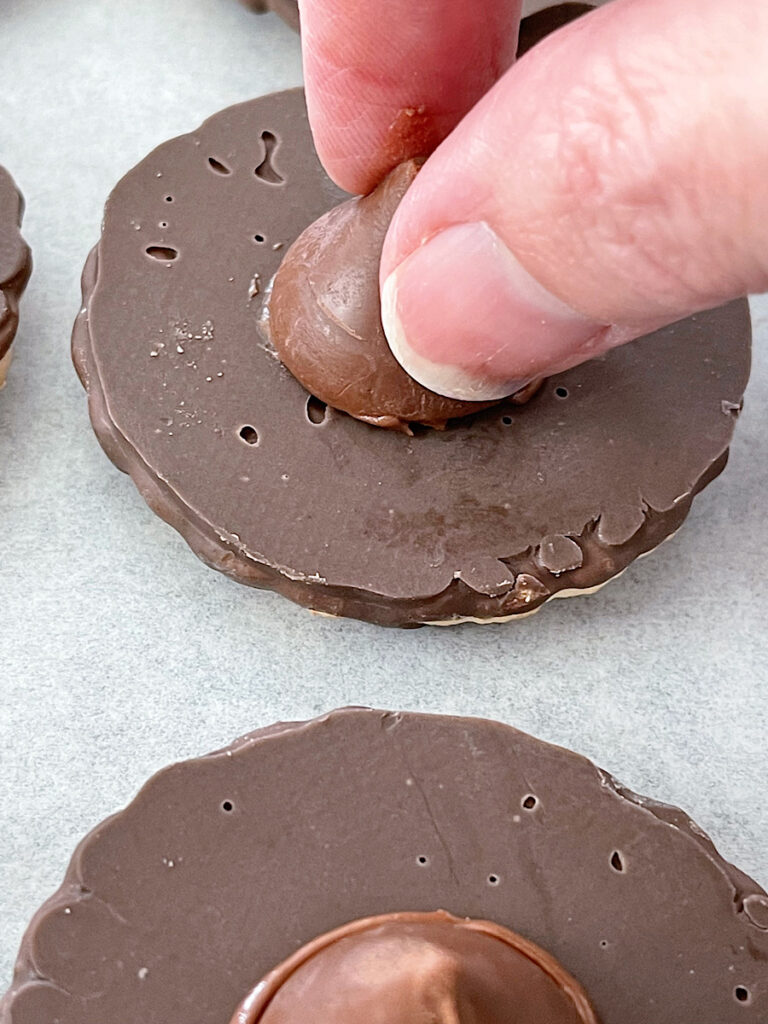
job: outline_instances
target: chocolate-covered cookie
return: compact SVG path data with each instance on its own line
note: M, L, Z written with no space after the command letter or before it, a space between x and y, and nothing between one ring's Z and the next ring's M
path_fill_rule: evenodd
M452 424L443 432L423 429L411 437L369 426L326 407L303 388L277 358L268 333L268 288L286 250L308 224L347 197L326 178L312 146L302 92L295 90L251 101L218 113L197 131L161 145L120 182L107 203L102 237L83 274L83 305L73 336L74 359L88 392L91 417L100 441L115 464L130 474L152 508L181 532L202 560L242 583L271 588L312 609L392 625L500 619L531 611L556 594L596 588L677 530L685 518L694 495L723 469L751 362L749 315L744 300L690 318L553 378L524 408L504 404Z
M634 795L586 759L491 721L351 709L305 723L284 724L260 730L215 754L167 768L145 785L131 805L96 828L77 848L62 888L36 914L22 944L13 986L0 1007L1 1024L226 1024L256 984L309 942L360 919L396 913L431 915L441 909L456 917L494 923L537 945L580 985L601 1024L760 1024L768 1020L768 897L759 886L722 859L704 833L680 810ZM459 950L458 974L481 998L489 985ZM428 935L433 979L439 984L447 942ZM322 971L343 971L342 948L329 960L314 962ZM285 993L282 1008L295 1006L296 988ZM391 984L414 972L401 963ZM422 932L414 952L425 959ZM423 988L429 977L423 970L416 979ZM402 928L388 934L401 942Z
M32 267L30 250L21 236L20 230L24 207L24 202L11 177L5 169L0 166L0 388L4 385L11 358L11 349L18 325L19 301L28 281Z

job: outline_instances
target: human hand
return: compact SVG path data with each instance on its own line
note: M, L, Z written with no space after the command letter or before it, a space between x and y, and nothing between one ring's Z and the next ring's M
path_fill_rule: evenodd
M308 106L319 155L332 177L349 191L366 192L394 165L410 156L433 151L392 220L381 262L382 318L391 347L405 368L423 385L451 397L480 400L508 395L523 380L561 370L672 321L748 292L768 290L768 4L755 0L615 0L548 38L512 67L521 0L300 0Z

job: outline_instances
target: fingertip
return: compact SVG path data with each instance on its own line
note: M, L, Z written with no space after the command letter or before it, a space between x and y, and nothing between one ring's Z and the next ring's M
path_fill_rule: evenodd
M429 354L431 347L429 338L420 337L420 350L413 346L409 339L409 331L403 320L402 303L403 290L399 286L399 273L395 270L385 282L381 290L382 323L390 349L400 365L417 382L437 394L460 401L481 402L494 401L510 395L527 384L528 380L499 379L471 372L463 366L431 358ZM405 317L410 321L409 311L405 310Z
M408 0L300 0L307 105L317 151L330 176L344 189L358 193L368 192L397 164L412 157L428 155L448 135L465 114L513 62L521 0L486 0L482 17L467 0L431 0L418 5Z
M564 304L530 276L486 222L451 225L420 246L386 277L382 286L382 323L393 354L410 375L425 387L451 398L472 401L492 400L509 395L534 378L577 363L604 349L607 327Z

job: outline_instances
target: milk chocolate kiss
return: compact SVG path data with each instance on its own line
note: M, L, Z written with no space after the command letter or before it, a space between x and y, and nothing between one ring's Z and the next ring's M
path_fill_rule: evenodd
M768 897L759 885L721 858L703 831L680 810L634 794L586 759L497 722L356 708L333 712L315 720L267 726L210 755L167 767L143 786L131 804L99 825L78 846L60 890L36 913L22 942L11 990L0 1004L0 1024L226 1024L253 985L318 937L361 919L408 911L431 914L440 909L461 918L493 922L543 949L582 986L600 1024L764 1024L768 1019ZM461 992L489 993L491 984L465 962L457 973ZM325 952L332 957L327 975L352 985L343 963L346 946ZM318 1024L322 1007L315 1003L310 1014L289 1024ZM520 962L511 957L503 968L518 986ZM521 1018L527 1024L553 1024L546 1018Z
M230 1024L381 1024L598 1024L584 991L554 958L530 942L493 922L460 919L444 912L427 913L396 913L352 922L309 943L263 979L237 1010Z
M332 407L374 425L410 433L410 423L443 429L449 419L467 416L499 403L457 401L440 396L420 385L400 366L389 349L380 319L379 268L381 253L389 223L423 160L410 160L398 166L369 196L352 199L328 212L307 228L286 254L276 278L270 302L271 339L282 361L309 392ZM592 9L588 4L566 3L530 16L522 21L517 56L521 56L546 35ZM543 383L535 380L515 394L513 404L525 404Z
M19 301L28 281L32 267L30 250L21 237L20 229L24 208L24 202L11 177L5 169L0 166L0 387L4 384L11 353L11 347L18 327Z
M373 425L410 433L410 424L415 423L442 429L449 420L474 413L499 403L458 401L438 395L420 385L401 367L389 349L380 319L379 264L387 229L398 204L418 172L420 161L412 160L399 165L370 195L338 205L309 226L289 249L276 276L269 304L270 337L283 363L312 395L333 407ZM519 402L527 399L539 387L539 382L520 393Z

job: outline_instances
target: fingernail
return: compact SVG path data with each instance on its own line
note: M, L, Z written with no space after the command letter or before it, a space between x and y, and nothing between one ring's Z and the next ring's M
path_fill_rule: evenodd
M550 293L527 272L495 232L483 221L452 226L437 234L409 256L391 273L382 286L382 323L393 354L411 376L428 389L459 400L486 401L507 396L538 375L552 373L579 362L600 351L607 332L606 326L577 312Z

